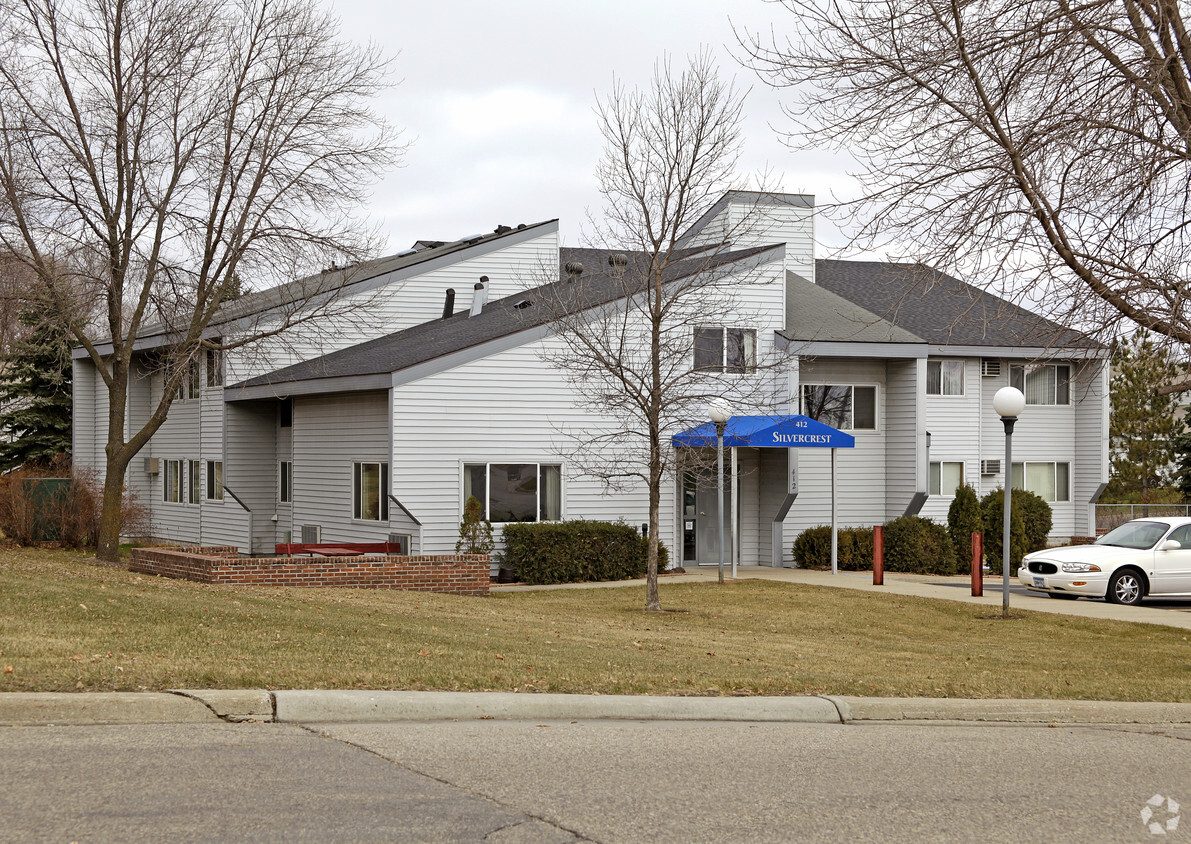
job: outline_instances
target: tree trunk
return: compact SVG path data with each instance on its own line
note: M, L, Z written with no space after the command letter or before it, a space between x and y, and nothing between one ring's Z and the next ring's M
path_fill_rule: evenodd
M645 610L655 612L662 611L658 589L658 565L660 533L660 489L661 477L656 477L652 471L649 493L649 530L647 564L646 603Z
M123 493L123 482L129 459L122 454L109 455L103 489L102 506L96 554L97 559L107 562L118 562L121 521L121 508Z

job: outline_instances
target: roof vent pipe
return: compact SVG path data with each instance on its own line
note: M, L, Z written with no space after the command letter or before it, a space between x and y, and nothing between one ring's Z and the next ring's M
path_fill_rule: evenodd
M567 274L567 281L573 281L580 277L584 271L584 267L582 263L572 261L565 264L564 269Z
M453 311L455 295L455 290L452 288L447 288L445 295L445 300L443 314L443 319L447 319L453 315Z
M469 316L474 317L481 313L483 308L487 301L489 277L485 276L481 276L480 281L475 284L472 303Z

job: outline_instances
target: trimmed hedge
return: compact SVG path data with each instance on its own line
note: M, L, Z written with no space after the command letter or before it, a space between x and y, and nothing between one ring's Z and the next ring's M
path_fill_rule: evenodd
M956 574L956 554L947 529L942 525L925 518L916 516L904 516L888 522L884 529L884 563L886 571L947 575Z
M512 567L518 580L528 584L547 584L627 579L644 576L646 572L649 541L628 524L579 520L554 523L523 523L506 525L503 530L504 548L504 564ZM668 553L664 545L659 543L658 569L662 572L668 565Z
M850 527L838 529L837 546L837 561L839 569L853 571L871 569L873 562L873 532L871 528ZM800 566L806 568L830 568L831 529L829 525L820 525L803 531L796 538L793 545L794 560Z

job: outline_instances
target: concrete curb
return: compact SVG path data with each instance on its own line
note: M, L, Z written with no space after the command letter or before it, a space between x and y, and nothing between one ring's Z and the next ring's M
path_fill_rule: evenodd
M602 695L369 691L348 690L344 691L275 691L277 722L312 722L437 720L450 719L471 720L574 719L761 721L820 723L840 723L839 711L831 701L820 697L748 697L720 698Z
M466 720L621 720L775 722L835 724L891 722L937 724L1191 724L1191 703L984 699L878 698L842 696L766 697L686 697L344 690L180 690L164 693L0 693L0 726L250 722L302 723Z
M848 709L850 721L990 722L1003 723L1122 724L1130 723L1149 724L1191 724L1191 703L1008 699L967 700L961 699L843 697L838 699Z
M41 725L50 724L77 725L100 724L211 723L216 723L221 719L202 701L168 693L145 693L113 692L106 693L0 693L0 725Z

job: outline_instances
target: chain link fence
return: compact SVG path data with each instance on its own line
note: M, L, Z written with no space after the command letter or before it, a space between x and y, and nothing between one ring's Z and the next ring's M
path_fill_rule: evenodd
M1096 504L1095 509L1095 527L1097 535L1101 535L1128 521L1138 518L1184 516L1191 516L1191 505L1153 504Z

